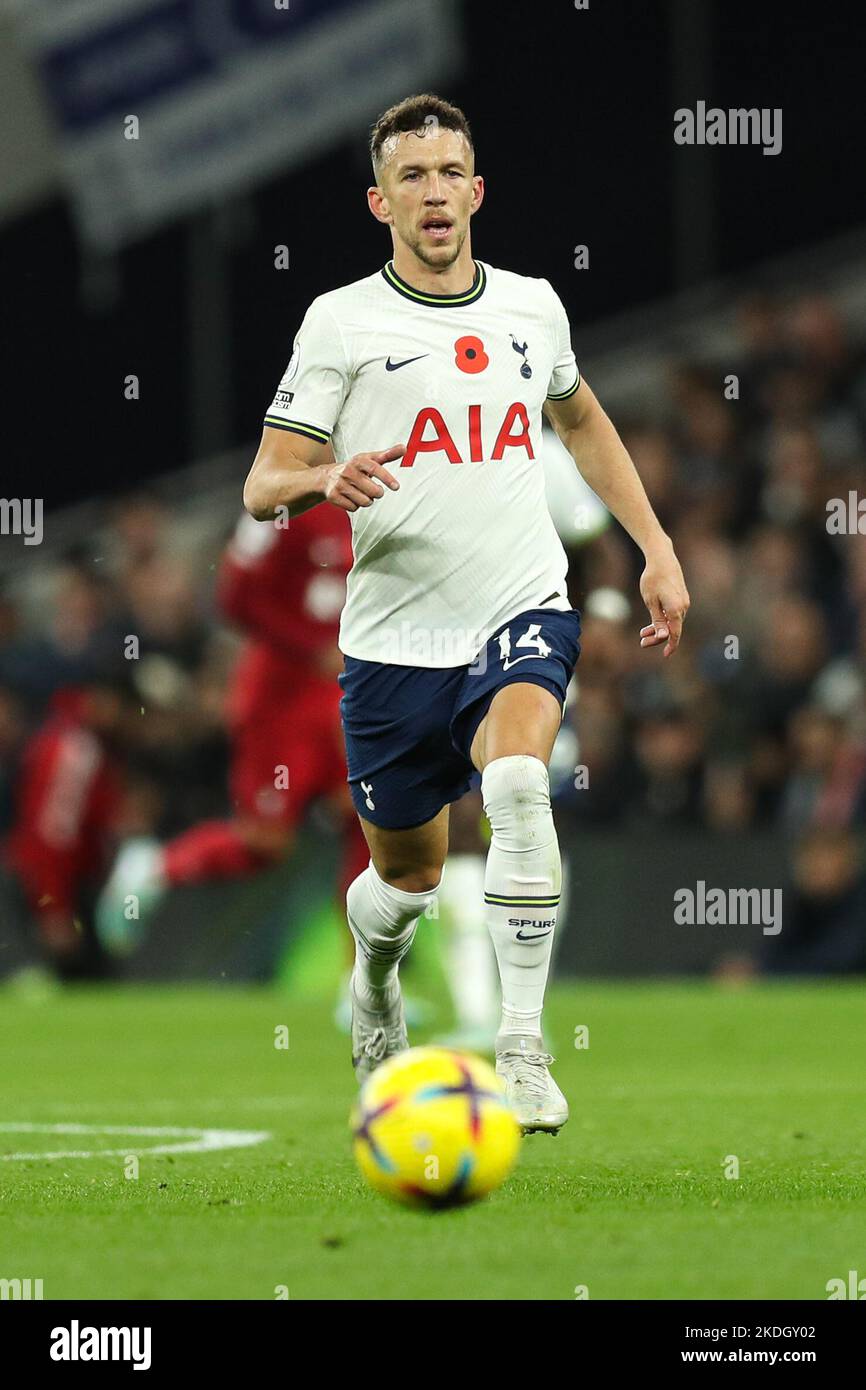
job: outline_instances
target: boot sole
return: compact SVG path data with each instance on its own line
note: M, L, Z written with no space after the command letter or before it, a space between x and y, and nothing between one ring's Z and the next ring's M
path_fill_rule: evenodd
M551 1124L537 1123L524 1125L518 1120L521 1130L522 1138L535 1133L545 1133L553 1137L557 1135L568 1120L564 1120L556 1124Z

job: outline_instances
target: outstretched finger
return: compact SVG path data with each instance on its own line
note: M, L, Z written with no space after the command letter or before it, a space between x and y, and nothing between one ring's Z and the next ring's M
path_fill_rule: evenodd
M373 460L374 466L371 472L384 481L394 490L399 490L399 483L388 470L381 466L385 463L392 462L402 457L405 452L405 446L401 444L392 446L386 450L371 453L369 457Z
M387 469L378 464L372 463L369 469L369 476L383 482L392 490L399 490L400 484Z

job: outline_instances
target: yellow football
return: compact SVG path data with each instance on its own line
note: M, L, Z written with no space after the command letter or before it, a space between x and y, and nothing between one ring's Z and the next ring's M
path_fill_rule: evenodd
M487 1195L505 1180L515 1163L521 1132L505 1095L504 1086L488 1062L472 1055L429 1046L415 1048L388 1059L366 1080L351 1118L355 1157L363 1175L375 1190L403 1203L436 1209L464 1205Z

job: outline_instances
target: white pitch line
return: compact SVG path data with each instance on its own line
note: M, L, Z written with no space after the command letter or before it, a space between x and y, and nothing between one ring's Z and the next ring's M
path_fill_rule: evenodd
M59 1123L0 1122L0 1133L70 1135L129 1135L135 1138L173 1138L179 1142L130 1147L94 1150L71 1150L24 1152L0 1155L0 1161L28 1161L115 1156L139 1156L205 1152L256 1145L272 1137L268 1131L232 1130L167 1126L130 1126Z

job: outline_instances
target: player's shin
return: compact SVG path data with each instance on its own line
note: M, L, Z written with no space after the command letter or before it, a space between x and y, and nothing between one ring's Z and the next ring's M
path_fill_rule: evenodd
M547 768L538 758L524 755L496 759L486 766L482 779L482 795L492 832L485 883L488 922L498 958L503 993L502 1019L496 1042L496 1071L505 1083L508 1098L524 1134L540 1131L556 1134L568 1118L568 1103L548 1070L554 1058L544 1050L541 1031L541 1014L552 949L561 885L560 855L551 811Z
M380 1010L388 1007L398 994L398 967L411 945L419 919L436 896L437 888L421 893L404 892L380 878L372 862L350 885L346 897L348 923L355 941L354 992L361 1003L369 1009Z
M482 778L482 797L492 834L485 875L485 897L487 922L496 953L502 988L500 1035L540 1036L542 1007L551 956L561 887L561 860L551 807L547 769L541 760L526 754L495 759L486 766Z

